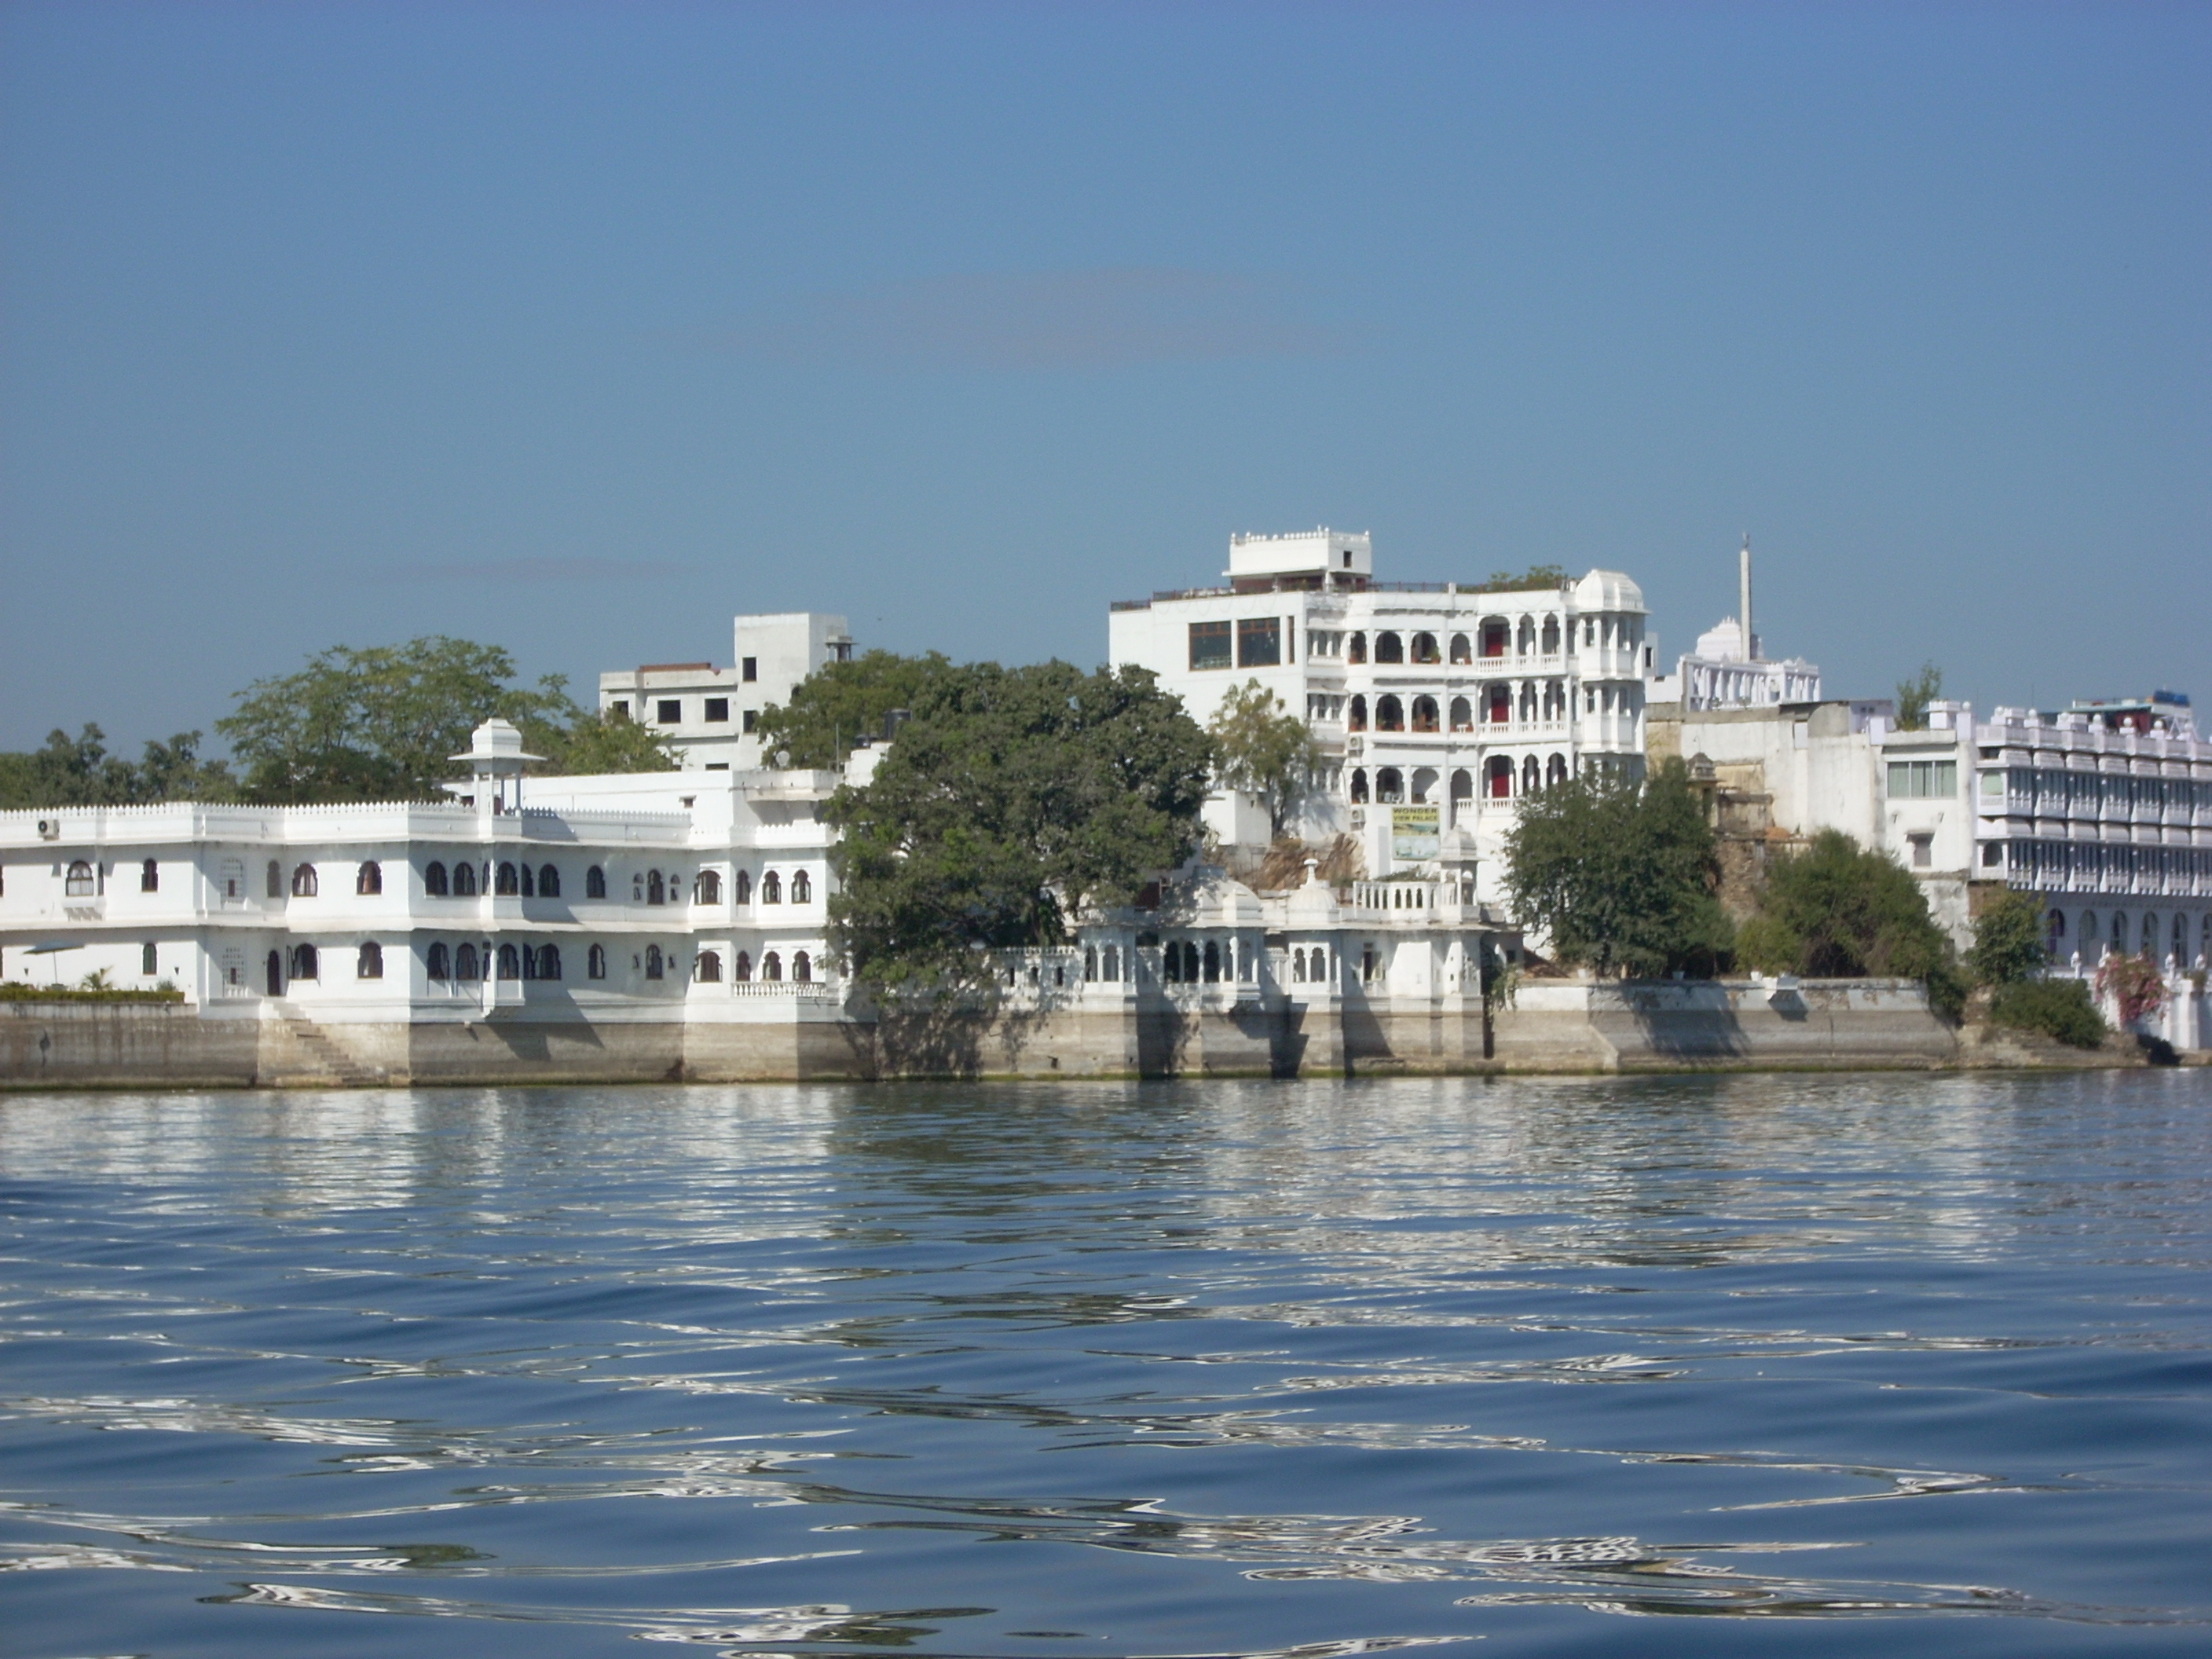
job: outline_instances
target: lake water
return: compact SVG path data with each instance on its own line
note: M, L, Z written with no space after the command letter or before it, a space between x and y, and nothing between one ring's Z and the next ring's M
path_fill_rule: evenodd
M732 1655L1337 1655L1480 1640L1472 1655L1960 1655L2212 1652L2212 1072L2014 1077L1861 1076L1059 1086L460 1091L0 1099L0 1650L30 1659L98 1655L586 1656L665 1641Z

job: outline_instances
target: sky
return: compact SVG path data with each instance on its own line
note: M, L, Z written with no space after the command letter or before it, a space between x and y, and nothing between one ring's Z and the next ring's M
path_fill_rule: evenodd
M2178 689L2212 699L2212 6L2130 5L469 4L0 4L0 748L96 720L119 747L215 722L239 690L325 648L445 633L508 647L526 677L728 657L737 611L842 612L862 647L1098 663L1110 599L1218 580L1232 532L1370 530L1382 580L1471 581L1539 562L1632 574L1668 655L1735 608L1735 549L1752 536L1766 647L1819 662L1830 696L1881 696L1926 660L1982 706Z

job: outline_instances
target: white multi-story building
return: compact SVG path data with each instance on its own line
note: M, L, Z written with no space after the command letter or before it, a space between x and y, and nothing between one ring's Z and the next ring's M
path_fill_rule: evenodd
M602 713L617 713L651 727L687 770L753 770L773 763L762 751L756 728L760 713L769 705L787 702L799 684L825 664L850 659L854 645L844 617L821 612L738 615L735 619L733 665L721 669L708 662L659 664L600 674L598 704Z
M210 1017L259 1018L265 1005L319 1023L463 1025L498 1019L555 1023L791 1018L795 1001L828 1005L829 830L815 811L842 780L830 772L668 773L527 779L516 728L496 720L481 727L465 763L472 775L451 804L377 803L279 807L194 803L0 812L0 977L39 985L76 982L98 971L117 989L174 988Z
M1113 605L1109 623L1110 660L1151 669L1203 724L1231 689L1255 679L1310 721L1324 752L1323 793L1300 829L1310 836L1347 830L1362 838L1371 875L1433 860L1441 833L1455 826L1474 834L1488 872L1518 798L1595 766L1640 771L1644 756L1644 690L1655 650L1639 587L1625 574L1600 569L1557 585L1498 592L1455 582L1386 583L1374 580L1370 537L1320 530L1288 535L1233 537L1225 586L1164 592ZM1209 819L1225 841L1254 839L1251 820L1233 821L1217 801Z

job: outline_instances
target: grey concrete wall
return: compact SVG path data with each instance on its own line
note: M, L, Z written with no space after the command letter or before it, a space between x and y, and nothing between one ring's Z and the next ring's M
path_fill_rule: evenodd
M211 1086L250 1085L258 1070L258 1036L253 1023L202 1021L188 1006L153 1004L81 1004L0 1001L0 1086L20 1088L88 1086Z

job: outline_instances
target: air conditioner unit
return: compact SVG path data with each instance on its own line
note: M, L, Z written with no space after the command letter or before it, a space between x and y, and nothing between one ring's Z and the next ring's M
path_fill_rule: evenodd
M37 831L40 837L45 840L56 840L59 838L61 829L60 822L56 819L40 819L37 823Z

